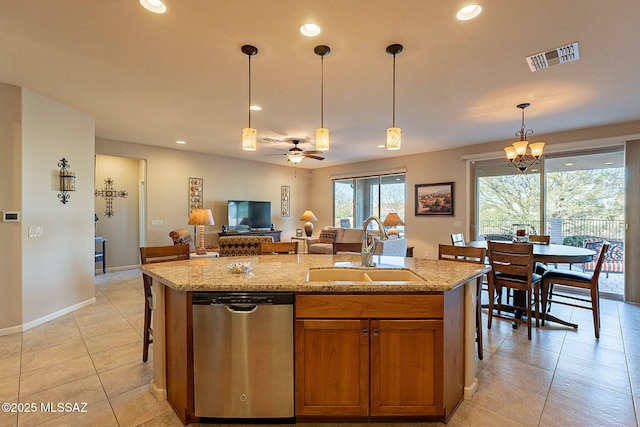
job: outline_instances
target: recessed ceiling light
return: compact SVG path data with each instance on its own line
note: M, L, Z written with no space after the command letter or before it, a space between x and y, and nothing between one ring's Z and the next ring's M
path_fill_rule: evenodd
M185 145L186 143L186 141L182 140L177 140L176 143L181 145Z
M603 164L608 165L612 165L615 163L611 161L608 161Z
M258 105L252 105L248 108L250 108L250 110L255 111L259 111L263 108Z
M574 166L574 163L570 162L568 162L564 164L566 165L564 166Z
M458 11L456 15L456 19L463 21L470 20L476 18L481 13L483 9L481 5L477 4L470 4L465 6Z
M166 13L167 9L166 5L160 0L139 0L141 5L146 9L151 12L159 14Z
M310 23L308 23L301 26L300 29L301 34L308 37L314 37L320 34L321 32L321 28L316 24Z
M386 145L378 145L377 148L386 148Z

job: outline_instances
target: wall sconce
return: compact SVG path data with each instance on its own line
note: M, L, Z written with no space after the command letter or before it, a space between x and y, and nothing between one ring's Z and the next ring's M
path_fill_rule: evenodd
M63 157L58 164L58 166L60 169L59 173L60 179L60 194L57 196L64 205L68 202L70 196L67 192L75 191L75 173L69 170L70 165L68 161Z

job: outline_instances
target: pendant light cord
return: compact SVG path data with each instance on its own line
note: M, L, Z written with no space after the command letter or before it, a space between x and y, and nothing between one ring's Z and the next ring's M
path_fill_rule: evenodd
M251 55L248 55L248 90L248 98L249 120L248 127L251 128Z
M324 56L325 55L321 56L321 128L324 128L323 122L324 102Z
M393 92L392 98L393 96L392 117L392 127L395 127L395 114L396 92L396 54L393 54L393 89L392 94Z

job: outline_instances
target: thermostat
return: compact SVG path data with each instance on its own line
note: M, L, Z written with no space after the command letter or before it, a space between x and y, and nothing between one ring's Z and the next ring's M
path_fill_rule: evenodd
M6 211L2 213L2 222L20 222L20 212L18 211Z

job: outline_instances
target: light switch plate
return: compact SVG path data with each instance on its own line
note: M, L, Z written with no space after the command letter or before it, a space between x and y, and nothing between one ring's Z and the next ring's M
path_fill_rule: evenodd
M163 225L163 220L151 220L150 222L152 227L162 227Z
M28 233L29 237L41 237L44 235L44 231L43 226L29 226L28 229Z

